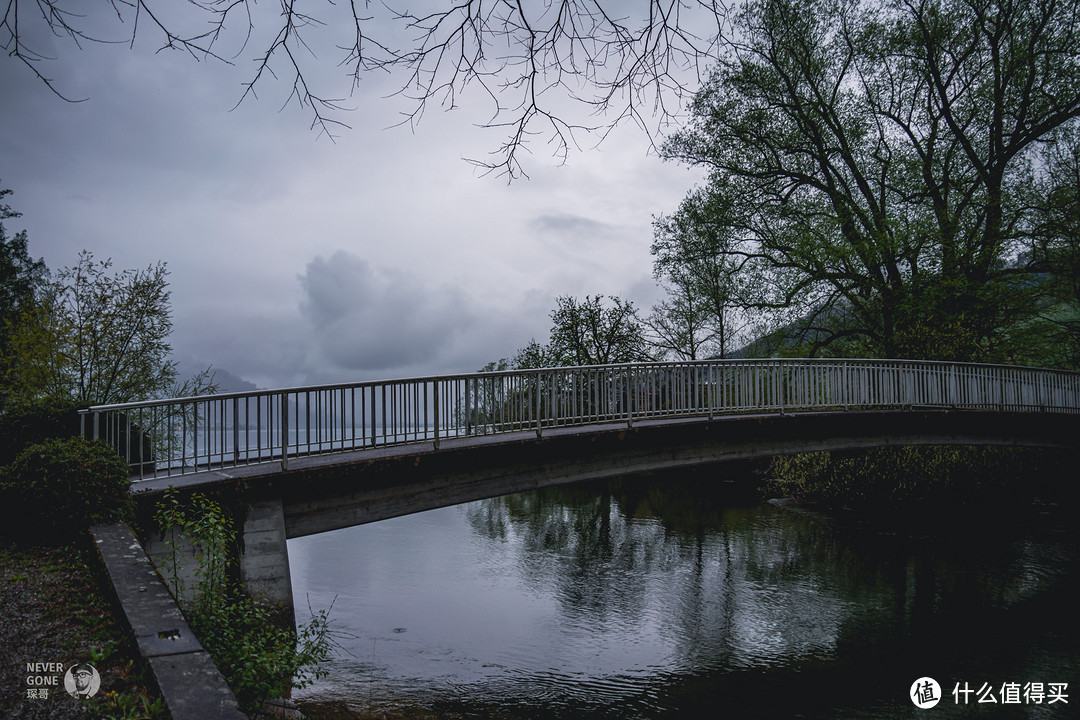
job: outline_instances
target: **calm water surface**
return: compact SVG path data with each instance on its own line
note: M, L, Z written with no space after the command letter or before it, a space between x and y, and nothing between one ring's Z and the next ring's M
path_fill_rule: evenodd
M1042 507L1007 518L957 516L955 523L911 529L853 518L838 518L772 503L741 505L704 493L700 481L679 482L678 477L549 490L503 497L290 541L289 548L298 619L332 604L333 627L342 646L326 678L294 695L302 702L338 702L358 712L502 718L796 717L827 718L1080 717L1080 534L1070 508ZM1004 683L1067 683L1068 702L1002 704ZM910 685L923 675L937 679L945 696L936 708L920 711L908 698ZM952 697L958 683L977 691L986 683L999 703L980 703L974 691L966 708Z

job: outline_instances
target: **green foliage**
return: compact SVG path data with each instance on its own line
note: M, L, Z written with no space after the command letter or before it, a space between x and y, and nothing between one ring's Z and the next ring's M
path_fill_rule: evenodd
M235 530L233 522L218 503L199 493L191 495L186 503L182 503L176 490L171 488L156 506L154 518L159 528L167 535L166 544L170 549L170 555L163 563L163 569L171 584L174 596L189 606L193 613L207 613L213 606L225 603L230 589L228 575L231 569L231 546L235 541ZM181 546L184 537L192 543L196 563L194 595L188 596L181 580L182 553Z
M108 691L98 697L89 699L85 704L88 717L97 720L156 720L169 717L168 709L164 699L159 697L152 700L144 693Z
M1053 472L1057 458L1051 453L1030 449L963 446L910 446L839 452L815 452L773 458L771 473L775 480L772 490L786 496L828 505L867 509L918 508L920 512L931 512L936 505L950 509L1006 504L1030 497L1040 476Z
M330 645L328 612L319 612L297 631L274 625L271 610L243 593L234 581L230 548L236 541L236 533L231 519L217 502L195 493L183 503L174 489L170 489L156 507L155 518L171 549L171 555L163 564L163 570L194 631L225 677L246 712L258 711L268 698L286 696L291 687L302 687L325 673L319 666L329 657ZM193 544L197 566L195 572L196 587L187 590L180 579L181 536Z
M894 339L896 350L895 357L914 359L960 361L970 359L975 353L976 338L973 331L958 321L954 321L937 324L931 324L921 321L916 321L897 333Z
M570 296L556 297L556 309L551 313L552 325L548 352L556 365L575 366L622 363L653 360L653 355L644 330L632 302L613 297L603 298L598 295L579 300Z
M53 397L71 398L82 405L128 402L166 395L174 390L177 374L168 339L172 326L168 273L163 263L139 271L126 270L113 273L111 260L97 261L85 250L74 267L62 269L46 287L41 302L33 309L20 315L11 338L9 384L13 393L26 398Z
M92 524L131 522L134 517L134 504L131 497L128 466L113 450L104 444L76 437L50 439L25 447L10 465L0 471L0 509L2 530L17 538L48 543L67 543L83 533Z
M537 369L570 366L613 364L655 360L655 350L632 302L611 296L605 298L597 294L580 300L571 296L556 297L556 307L551 314L552 324L548 343L542 343L532 340L516 353L512 361L504 359L487 364L481 371Z
M652 328L657 346L683 359L697 359L713 353L725 358L733 348L741 332L747 329L744 297L752 286L752 275L740 271L746 265L737 255L742 244L736 229L721 220L726 210L717 205L718 194L695 190L688 195L675 213L655 220L652 247L654 276L668 291L669 299L655 306L647 323Z
M1032 204L1036 207L1037 221L1035 227L1036 246L1033 255L1038 268L1046 273L1046 286L1050 299L1039 316L1050 333L1046 364L1080 370L1080 128L1073 127L1071 132L1060 132L1058 141L1047 148L1044 158L1046 173L1034 187Z
M687 198L697 215L682 210L675 219L691 220L688 237L716 239L699 258L692 247L676 249L673 267L696 267L703 257L739 276L738 306L768 314L800 335L810 352L854 352L882 356L931 353L969 359L1006 361L1023 356L1031 321L1045 305L1035 254L1041 226L1054 229L1050 248L1076 247L1076 235L1056 231L1072 222L1068 176L1041 158L1044 149L1068 142L1080 116L1080 42L1080 13L1076 0L1054 3L941 0L915 3L764 0L746 3L731 17L732 29L712 76L694 100L692 124L665 143L665 155L709 169L708 185ZM961 328L920 347L920 328ZM1033 187L1055 202L1038 203Z
M48 271L42 260L33 260L28 253L26 231L21 231L9 238L3 222L0 222L0 410L5 406L8 393L8 384L7 380L10 350L10 338L17 320L34 306L47 279ZM0 202L0 221L21 215L5 203ZM12 193L10 189L0 188L0 200Z
M541 344L534 339L516 353L511 365L515 369L535 369L548 368L557 366L557 360L553 357L549 347Z

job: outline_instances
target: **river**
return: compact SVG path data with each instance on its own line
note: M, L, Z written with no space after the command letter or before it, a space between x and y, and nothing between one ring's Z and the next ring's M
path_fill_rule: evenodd
M298 620L329 606L338 649L327 676L293 695L305 708L346 708L361 715L454 718L659 718L663 717L950 718L1080 718L1080 531L1072 508L1042 504L992 516L958 510L952 523L923 523L916 517L888 520L816 512L716 489L717 483L705 474L670 474L506 496L288 541ZM926 676L939 683L932 698L915 681ZM923 711L913 701L935 698L937 706Z

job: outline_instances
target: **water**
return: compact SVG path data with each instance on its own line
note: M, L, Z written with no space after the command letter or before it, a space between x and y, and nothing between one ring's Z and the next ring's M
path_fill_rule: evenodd
M353 712L417 717L612 718L717 716L841 718L916 717L1080 717L1080 625L1076 613L1080 574L1080 535L1070 509L1046 507L1004 518L958 518L948 527L874 522L856 518L837 518L771 503L740 504L706 491L700 480L671 478L547 490L487 500L291 541L289 547L298 618L329 605L342 652L330 664L330 675L294 696L304 704L344 704ZM1067 683L1068 702L1002 704L1005 683ZM938 680L945 698L933 710L920 710L907 698L912 682L926 675ZM952 696L965 685L975 691L992 686L996 704L978 703L978 694Z

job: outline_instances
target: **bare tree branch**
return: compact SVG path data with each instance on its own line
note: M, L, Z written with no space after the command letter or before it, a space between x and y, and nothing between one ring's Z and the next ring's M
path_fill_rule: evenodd
M20 24L38 23L81 49L84 42L133 44L139 35L155 37L161 49L179 50L198 60L211 59L229 64L246 54L254 36L271 38L254 54L255 70L244 84L238 103L252 97L285 67L292 80L286 104L294 100L312 116L312 126L332 139L336 130L349 127L339 118L347 109L344 98L327 94L310 83L319 60L308 41L344 26L350 28L350 44L335 46L355 92L362 77L375 71L402 73L398 94L412 100L401 123L416 124L431 104L454 109L467 92L477 92L491 103L490 117L482 126L505 131L505 139L487 160L470 160L479 167L511 178L525 175L522 156L540 138L563 163L584 135L596 135L599 142L616 126L629 119L650 134L672 119L698 86L704 67L715 55L726 26L727 7L717 0L641 0L635 9L613 0L450 0L430 11L398 10L387 4L350 0L346 9L329 0L316 12L299 10L295 0L279 0L280 12L272 32L267 33L253 0L188 0L180 14L164 0L109 0L114 21L131 24L123 39L110 39L86 28L101 26L98 18L73 12L63 0L8 0L0 24L0 46L25 65L60 98L70 100L40 66L47 58L28 44ZM240 50L229 59L215 49L231 34L241 37ZM593 123L577 119L575 107L597 118ZM392 42L395 33L408 35L404 42Z

